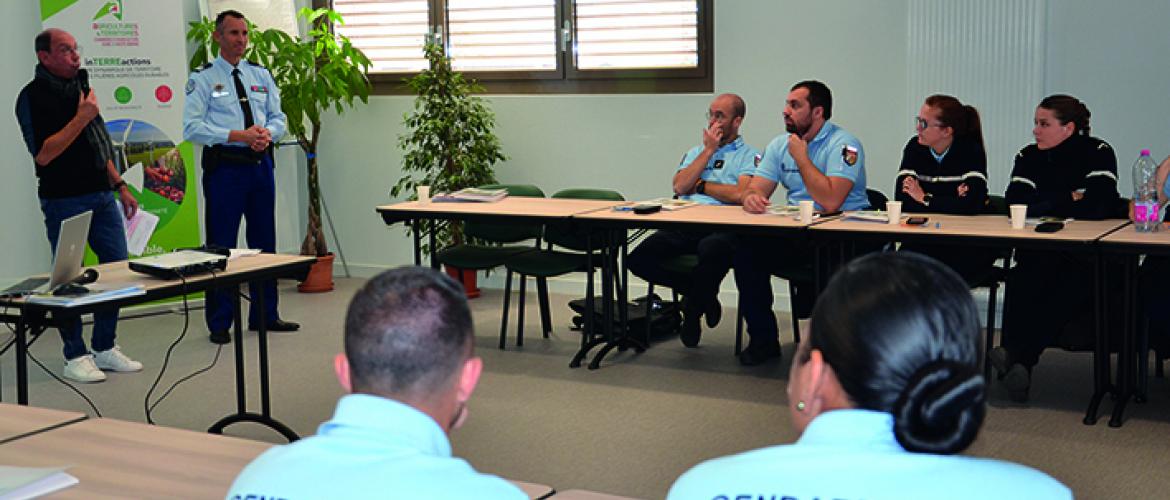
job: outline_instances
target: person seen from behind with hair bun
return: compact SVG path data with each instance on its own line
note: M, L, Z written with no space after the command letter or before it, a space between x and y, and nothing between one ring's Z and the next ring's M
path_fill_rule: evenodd
M833 277L814 308L806 341L801 343L792 363L787 391L789 409L794 427L802 434L796 443L769 447L704 462L681 476L669 491L670 499L755 498L950 498L987 498L992 487L998 493L1010 492L1010 498L1072 499L1070 490L1050 476L1025 466L992 459L957 456L975 440L984 420L986 387L979 369L981 341L977 307L965 283L948 267L926 256L908 252L869 254L847 264Z

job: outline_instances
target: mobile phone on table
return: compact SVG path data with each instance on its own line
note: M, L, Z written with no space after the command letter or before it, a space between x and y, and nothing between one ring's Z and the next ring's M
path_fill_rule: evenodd
M907 219L906 222L907 225L923 225L928 221L928 217L916 216L912 216Z

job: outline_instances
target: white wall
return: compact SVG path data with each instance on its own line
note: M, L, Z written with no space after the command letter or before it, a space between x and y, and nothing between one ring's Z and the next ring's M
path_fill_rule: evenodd
M7 29L1 30L4 42L0 50L9 66L8 76L0 80L0 93L6 106L0 106L0 147L7 159L6 164L0 171L0 185L5 187L0 198L0 213L5 214L2 228L5 258L0 259L0 279L10 279L48 270L50 259L49 244L47 239L36 193L36 180L33 161L29 155L14 115L16 98L23 86L32 79L36 59L33 48L33 39L40 29L39 7L38 2L11 2L6 9Z
M1046 68L1048 93L1069 93L1082 99L1092 112L1092 133L1112 143L1118 158L1120 189L1124 197L1132 194L1131 166L1142 148L1150 148L1156 161L1170 154L1170 65L1166 62L1170 49L1170 37L1166 29L1166 20L1170 18L1170 2L1155 0L1100 2L1089 0L1049 0L1048 59Z

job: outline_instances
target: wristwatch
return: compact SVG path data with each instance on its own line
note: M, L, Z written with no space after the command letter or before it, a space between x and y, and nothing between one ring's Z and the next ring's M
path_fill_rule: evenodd
M706 181L702 179L700 179L696 184L695 189L695 193L698 194L705 194L705 189Z
M929 193L925 193L923 199L922 204L925 206L929 206L931 201L933 197L933 195Z
M122 187L127 185L126 181L124 180L119 180L118 182L114 183L111 187L112 190L116 191L118 190Z

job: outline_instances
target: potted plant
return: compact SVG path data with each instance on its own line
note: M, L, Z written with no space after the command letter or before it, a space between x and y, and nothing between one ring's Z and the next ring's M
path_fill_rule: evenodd
M451 68L451 61L440 44L430 39L423 47L430 67L405 81L416 96L412 110L403 116L407 132L399 136L399 146L404 152L402 168L403 175L389 192L394 197L407 192L414 199L417 186L430 186L431 193L450 192L495 182L493 165L505 159L498 139L493 133L494 115L484 99L473 94L484 91L482 87ZM459 221L442 221L422 226L426 233L435 232L436 244L442 247L464 243ZM475 273L465 273L471 278L464 285L468 291L475 291ZM452 275L458 277L458 271L449 271ZM425 248L432 252L438 249Z
M332 25L343 23L342 17L334 10L302 8L297 14L311 27L304 39L298 39L276 28L258 31L249 22L250 42L246 58L268 68L280 90L283 111L287 114L288 133L295 138L307 159L308 214L306 232L300 253L319 257L308 278L298 287L301 292L327 291L333 289L332 276L333 255L329 250L324 236L321 215L318 152L322 114L331 110L339 114L354 106L354 101L368 102L370 86L367 76L371 61L345 37L332 31ZM192 22L186 38L200 44L190 62L191 70L199 68L218 55L219 49L212 36L215 28L214 21L205 17L200 21Z

